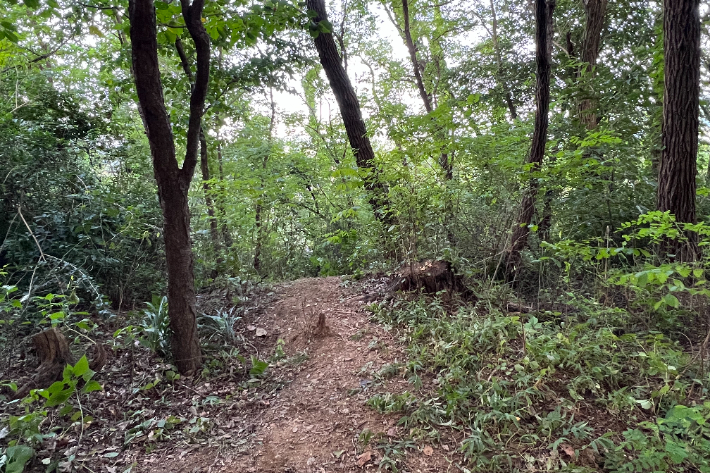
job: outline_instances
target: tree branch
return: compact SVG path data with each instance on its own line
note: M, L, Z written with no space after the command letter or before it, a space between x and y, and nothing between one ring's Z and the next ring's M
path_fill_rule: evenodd
M199 146L199 138L201 127L201 122L209 81L210 40L202 22L202 12L204 5L204 0L194 0L191 5L185 0L181 0L182 12L188 30L195 44L196 56L196 74L190 100L190 113L188 125L185 159L181 173L182 184L188 187L196 168Z

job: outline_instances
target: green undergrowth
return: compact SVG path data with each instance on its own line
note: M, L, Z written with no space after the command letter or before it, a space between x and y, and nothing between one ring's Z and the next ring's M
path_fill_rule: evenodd
M375 320L398 331L408 348L407 376L412 388L409 392L376 394L367 404L382 413L396 413L409 439L450 445L455 439L461 471L523 471L710 472L710 403L707 390L710 380L697 358L686 353L680 345L658 332L622 333L615 323L621 316L619 309L602 309L593 305L570 318L555 314L510 315L494 311L479 311L474 307L460 307L453 315L437 300L418 300L369 307ZM398 469L396 461L388 466Z

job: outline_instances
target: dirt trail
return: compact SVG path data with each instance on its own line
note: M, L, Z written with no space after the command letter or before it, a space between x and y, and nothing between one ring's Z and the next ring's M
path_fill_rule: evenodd
M398 438L403 433L395 424L398 417L381 415L364 403L373 393L371 374L386 364L403 360L402 352L392 335L369 321L356 295L346 294L338 277L299 280L283 288L280 299L253 323L256 327L266 329L270 335L286 341L284 349L289 358L305 352L308 356L287 386L283 388L253 420L254 432L250 446L242 455L231 456L227 450L220 453L230 460L212 462L212 471L297 473L376 470L382 452L360 442L359 436L366 429L373 433L373 438ZM423 457L415 452L405 460L410 467L404 470L413 472L446 471L449 465L438 454ZM381 384L378 389L398 392L407 389L408 384L400 375ZM326 328L318 327L318 320L324 317Z
M263 414L257 436L262 442L257 454L248 459L245 471L266 472L294 472L344 470L358 468L356 454L357 437L365 428L375 433L392 429L391 422L364 405L370 381L365 373L359 374L362 367L370 362L375 370L393 358L392 348L371 350L367 347L375 337L390 347L395 346L388 333L369 323L358 302L344 300L339 278L331 277L322 279L307 279L297 281L288 287L273 309L266 314L262 322L273 324L271 329L286 342L285 351L290 357L304 351L309 355L303 369L288 387L284 389ZM324 319L326 327L318 327L318 321Z

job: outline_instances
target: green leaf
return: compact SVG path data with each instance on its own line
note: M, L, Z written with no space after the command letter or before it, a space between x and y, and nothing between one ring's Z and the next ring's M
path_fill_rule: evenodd
M331 33L333 30L333 25L327 20L321 20L318 24L318 31L324 33Z
M5 468L5 473L22 473L27 462L34 456L35 452L33 448L23 445L14 446L8 447L5 452L7 458Z
M6 30L5 30L0 33L3 33L5 38L14 43L18 43L19 39L16 34L15 35L12 31Z
M23 0L26 6L32 9L34 9L38 8L40 4L39 0Z
M57 393L55 393L49 397L45 404L48 407L53 407L62 404L67 401L72 394L73 394L74 390L70 388L71 389L66 389Z
M76 364L73 368L73 374L78 377L82 376L89 371L89 364L87 359L85 355L76 363Z
M90 380L82 389L83 394L84 393L89 393L89 392L102 390L102 386L98 382L94 380Z
M653 402L650 400L636 400L636 404L637 403L644 409L648 410L652 408L653 406Z
M674 464L679 464L683 462L688 456L688 452L686 450L686 444L682 443L677 443L671 440L667 440L666 443L665 450L669 453L670 457Z
M94 25L90 25L88 28L89 32L94 35L96 36L103 37L104 35L99 29L99 28Z
M667 305L674 308L678 308L680 304L679 301L676 296L675 296L671 294L667 294L663 299L663 302Z
M264 374L269 365L268 362L263 361L253 356L251 358L252 363L252 367L250 371L250 375L254 377L258 377Z

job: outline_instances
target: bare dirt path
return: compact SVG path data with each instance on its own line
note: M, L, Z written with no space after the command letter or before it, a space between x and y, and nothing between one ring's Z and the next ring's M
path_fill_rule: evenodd
M251 420L252 435L248 445L237 453L229 448L200 452L183 459L192 465L199 463L209 467L201 471L305 473L317 472L377 470L383 453L362 439L398 439L403 433L396 424L398 417L381 415L364 403L376 391L401 392L409 387L403 376L395 376L374 386L373 375L385 365L404 361L402 349L390 333L370 321L357 295L343 288L341 278L335 277L299 280L281 287L279 299L252 323L252 330L264 329L272 337L283 340L288 363L302 361L286 386L267 401ZM423 446L407 455L405 472L445 472L450 466L439 453Z

